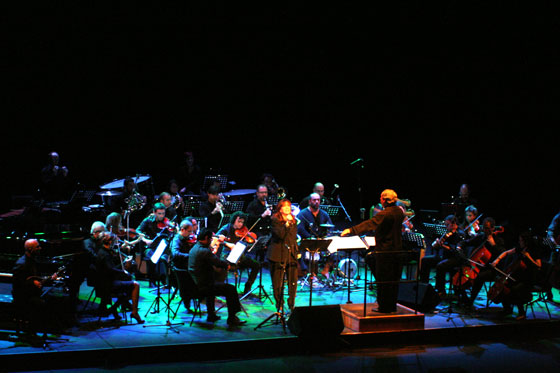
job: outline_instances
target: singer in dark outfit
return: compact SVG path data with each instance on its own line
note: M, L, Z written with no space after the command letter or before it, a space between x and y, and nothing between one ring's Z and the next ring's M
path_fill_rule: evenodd
M284 268L287 274L288 292L288 306L292 311L295 306L295 300L297 288L297 254L298 250L297 241L297 223L291 209L291 202L286 199L282 199L278 204L277 212L271 217L271 239L268 247L267 258L270 264L270 270L274 296L278 311L283 310L284 301L282 296L284 283Z
M404 219L404 214L402 209L396 205L397 199L397 195L395 191L386 188L381 194L380 201L385 208L372 218L361 223L355 226L344 230L341 235L343 236L352 235L359 235L366 232L375 231L376 246L374 253L375 254L376 270L375 276L377 283L377 299L378 307L375 311L386 313L396 312L396 306L398 294L398 285L402 272L402 223Z

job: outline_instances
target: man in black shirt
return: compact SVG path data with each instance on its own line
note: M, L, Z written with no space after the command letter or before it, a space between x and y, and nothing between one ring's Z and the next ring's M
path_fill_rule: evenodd
M264 184L260 184L257 188L255 197L249 204L246 210L248 217L247 225L251 227L256 223L256 224L253 230L259 237L270 233L272 209L267 203L268 193L268 187Z
M213 253L214 245L217 245L217 240L213 240L213 233L209 228L204 228L198 235L198 241L194 246L189 253L189 272L200 293L206 296L207 318L207 322L215 322L221 318L215 313L215 296L220 295L225 296L227 305L228 313L227 324L232 327L247 323L239 319L236 314L241 310L241 306L237 292L234 286L230 284L215 281L215 268L229 269L228 262L221 260Z
M199 208L199 212L200 216L206 218L206 227L210 229L214 234L218 231L222 224L224 217L224 206L220 200L221 199L219 186L213 185L208 188L207 193L207 200L202 203Z
M180 228L179 234L175 235L171 243L171 262L173 267L184 270L188 270L189 252L196 242L196 236L194 233L194 227L192 223L189 219L184 219L180 224L179 228ZM185 307L189 313L192 312L190 305L191 300L185 289L180 287L180 294ZM189 275L182 271L177 271L177 276L187 276ZM186 283L187 279L183 279L182 283Z
M383 206L383 210L370 219L363 222L355 226L344 230L341 234L342 236L353 235L359 235L366 232L375 231L376 246L374 251L376 264L375 267L376 271L375 276L377 283L377 294L378 312L385 313L396 312L396 306L398 294L398 283L402 273L402 223L404 219L404 214L402 209L396 205L397 200L397 196L396 192L390 189L386 189L381 193L380 200Z

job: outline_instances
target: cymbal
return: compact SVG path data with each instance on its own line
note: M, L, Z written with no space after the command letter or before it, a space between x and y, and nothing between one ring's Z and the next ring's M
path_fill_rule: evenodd
M236 196L243 195L252 194L256 193L256 189L238 189L236 190L232 190L222 193L226 196Z
M96 195L108 197L106 196L117 196L122 194L122 192L107 190L109 191L101 192L96 193Z
M113 181L100 186L101 189L116 189L123 188L125 179L121 179L117 179ZM137 184L144 182L150 179L152 177L149 175L140 175L142 176L132 177L132 178L135 182Z
M332 224L321 224L320 227L327 228L333 228L336 226Z

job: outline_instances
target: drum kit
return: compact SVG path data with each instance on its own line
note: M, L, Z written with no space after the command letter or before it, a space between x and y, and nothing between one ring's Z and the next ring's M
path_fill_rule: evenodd
M121 179L116 179L100 186L101 191L100 191L95 194L101 197L104 205L109 206L114 198L120 196L124 193L125 183L127 179L123 178ZM138 192L134 191L127 199L125 202L128 204L130 212L138 210L144 207L146 203L145 199ZM137 186L151 179L151 175L140 175L132 178Z

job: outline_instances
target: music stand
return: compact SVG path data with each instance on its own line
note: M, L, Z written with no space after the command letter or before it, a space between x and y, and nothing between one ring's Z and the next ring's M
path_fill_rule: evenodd
M340 215L342 208L341 206L329 205L321 205L320 208L326 212L334 221Z
M209 186L217 182L220 186L220 191L223 191L226 186L227 186L228 176L226 175L208 175L204 177L203 184L203 190L207 190Z
M299 249L302 253L306 251L310 253L310 268L313 270L315 262L315 254L321 251L326 251L331 243L331 239L317 239L309 238L301 240L299 245ZM310 276L309 275L310 280L309 287L310 285L309 306L313 305L312 304L313 276L313 273L311 270Z
M352 251L357 250L367 249L371 246L375 245L375 237L368 237L368 244L359 236L354 236L336 237L336 236L331 238L331 242L328 249L331 253L339 251L343 251L347 253L347 270L346 272L348 277L348 271L350 262L350 258ZM347 304L351 304L352 302L350 299L350 279L348 278L347 281L347 287L348 295ZM367 289L367 285L365 288Z

